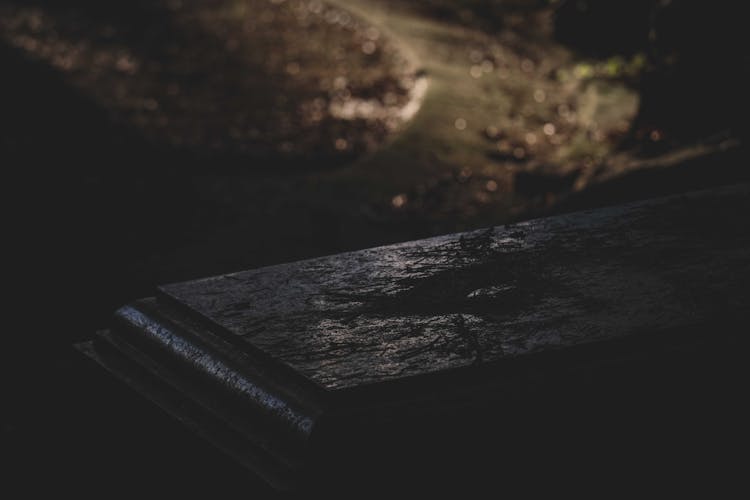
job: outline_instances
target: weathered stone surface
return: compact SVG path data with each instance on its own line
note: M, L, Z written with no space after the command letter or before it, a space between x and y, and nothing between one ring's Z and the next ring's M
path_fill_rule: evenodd
M539 479L540 459L549 473L567 464L572 474L617 462L627 468L644 460L644 451L672 431L677 442L695 448L698 426L715 443L718 430L739 428L726 425L737 411L720 409L744 390L739 373L750 306L750 186L737 186L366 250L161 287L157 296L132 302L116 311L110 328L79 349L278 490L307 490L314 487L359 491L365 483L427 485L440 492L444 486L517 479L525 486ZM657 428L660 404L665 426Z
M215 332L252 352L264 352L325 389L335 391L465 367L496 364L528 354L636 335L652 335L705 325L705 335L712 335L711 325L746 316L750 308L750 188L740 186L519 223L514 225L388 246L160 287L159 298L188 312L200 314Z

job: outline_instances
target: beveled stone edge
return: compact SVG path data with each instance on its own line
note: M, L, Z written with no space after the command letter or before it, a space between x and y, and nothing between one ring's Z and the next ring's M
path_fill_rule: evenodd
M115 378L155 405L190 431L256 475L276 491L292 491L296 489L297 479L294 473L279 460L264 452L241 434L233 430L222 421L161 378L148 371L143 365L122 353L107 340L109 330L97 332L96 339L75 344L74 347L82 354L94 362Z

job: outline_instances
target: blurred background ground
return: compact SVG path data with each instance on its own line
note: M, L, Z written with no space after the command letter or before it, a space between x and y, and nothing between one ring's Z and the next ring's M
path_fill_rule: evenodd
M164 419L160 433L107 432L114 415L128 410L134 421L150 422L154 415L121 397L94 401L103 391L79 387L90 383L70 346L104 327L115 307L149 293L158 284L491 225L535 216L747 180L746 129L746 42L736 4L643 0L637 2L424 0L410 3L385 0L177 0L97 1L0 0L0 163L3 167L9 302L5 335L3 435L22 470L58 470L50 476L77 485L85 469L115 480L123 466L139 478L171 456L165 448L183 446L184 436ZM165 475L214 466L216 474L229 464L208 450L203 463L177 463ZM128 460L159 434L162 448L135 464ZM97 458L118 447L126 450L116 467ZM97 442L96 431L118 444ZM77 447L85 458L72 458Z

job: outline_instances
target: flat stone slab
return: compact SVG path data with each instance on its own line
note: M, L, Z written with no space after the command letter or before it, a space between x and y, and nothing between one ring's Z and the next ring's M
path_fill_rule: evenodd
M745 188L735 188L529 221L496 228L405 243L160 287L161 294L208 319L211 323L245 345L270 355L326 390L338 390L481 364L498 363L510 358L636 334L653 335L711 321L731 313L750 309L750 297L746 292L750 269L750 223L744 215L750 213L750 199Z
M573 422L563 423L559 410L546 408L545 401L576 386L598 380L613 365L630 367L623 379L648 375L643 359L655 359L658 366L674 352L689 351L692 362L710 351L733 351L737 339L744 338L750 306L750 186L734 186L342 254L159 287L155 297L135 301L116 311L111 328L80 348L86 354L277 488L292 490L335 471L339 479L368 477L397 474L418 464L431 476L451 477L492 433L500 436L491 450L515 450L504 463L507 476L518 463L517 456L544 430L576 436ZM518 395L541 394L527 412L512 416ZM604 377L596 391L601 395L611 392ZM472 466L467 476L477 478ZM512 449L513 436L521 436Z

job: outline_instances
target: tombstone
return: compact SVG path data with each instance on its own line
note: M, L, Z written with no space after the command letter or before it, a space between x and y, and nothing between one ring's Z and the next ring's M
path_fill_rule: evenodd
M110 328L79 347L84 353L276 488L301 491L332 484L357 491L408 479L417 489L487 482L504 486L559 469L569 474L586 448L588 468L601 462L596 454L615 449L648 461L648 453L626 449L629 441L650 425L651 415L636 424L638 412L626 413L633 403L655 405L677 392L700 408L707 391L700 392L695 380L711 376L725 384L750 310L750 186L735 186L534 220L467 233L450 235L162 286L150 297L129 304L116 311ZM693 409L676 417L692 424L700 411ZM691 444L701 434L691 427ZM671 428L683 430L678 420Z

